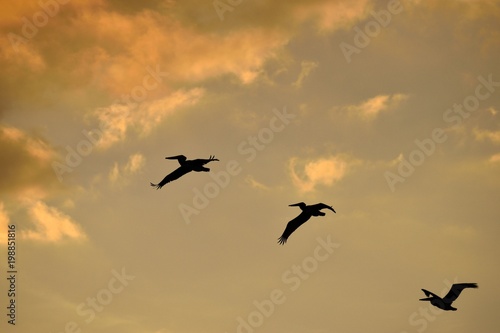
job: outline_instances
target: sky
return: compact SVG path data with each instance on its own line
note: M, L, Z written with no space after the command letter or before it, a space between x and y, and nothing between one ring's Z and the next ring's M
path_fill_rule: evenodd
M496 0L329 0L296 1L227 0L203 1L31 0L19 2L1 1L0 22L0 171L0 245L2 332L177 333L346 333L499 332L500 270L498 266L500 223L500 1ZM300 213L297 202L331 204L335 209L302 225L283 247L276 242L288 222ZM208 165L210 172L192 172L158 190L150 186L178 167L178 162L164 158L182 154L189 159L217 157ZM421 301L423 288L442 296L457 282L478 282L479 289L466 289L454 304L458 311L442 311ZM14 252L13 265L9 268L8 250ZM9 235L14 237L15 246L9 250Z

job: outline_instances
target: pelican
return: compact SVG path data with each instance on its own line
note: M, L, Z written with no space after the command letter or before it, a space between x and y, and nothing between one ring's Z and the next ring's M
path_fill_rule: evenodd
M278 240L278 244L284 245L291 234L299 227L313 216L323 216L327 215L323 212L321 212L321 209L329 209L335 213L336 213L332 206L329 206L323 203L320 203L312 205L307 205L303 202L299 202L301 203L292 204L288 206L298 206L302 211L299 215L288 223L282 235Z
M463 289L468 288L478 288L478 285L475 283L460 283L456 284L453 284L450 290L444 298L442 298L429 291L422 289L422 291L426 294L427 298L420 299L420 301L430 301L431 304L443 310L447 310L456 311L457 309L451 306L451 305L459 296Z
M189 160L183 155L179 155L177 156L167 157L164 159L171 159L169 160L177 159L180 165L181 166L166 176L160 183L156 184L150 183L152 187L156 187L156 189L160 189L166 184L181 177L182 176L192 171L201 172L207 172L211 169L204 167L204 165L212 161L220 161L211 155L208 159L201 159Z

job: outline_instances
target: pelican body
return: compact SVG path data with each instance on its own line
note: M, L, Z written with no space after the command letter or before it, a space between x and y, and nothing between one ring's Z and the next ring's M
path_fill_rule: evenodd
M419 300L422 301L429 301L432 305L437 307L443 310L450 311L456 311L457 309L451 306L451 305L459 296L463 289L468 288L478 288L478 285L475 283L461 283L457 284L453 284L450 290L444 298L442 298L431 292L424 289L422 290L427 297Z
M160 189L166 184L181 177L182 176L192 171L199 172L207 172L211 169L204 167L204 165L212 161L220 161L214 157L216 156L210 156L209 159L203 159L187 160L186 156L182 155L177 155L179 156L166 157L166 159L175 159L179 162L180 166L175 170L166 176L160 183L156 184L150 183L152 187L156 187L156 189Z
M326 214L320 210L324 209L328 209L336 213L332 206L329 206L323 203L320 203L312 205L307 205L303 202L300 203L288 205L292 207L297 206L303 211L299 215L288 223L281 237L278 238L278 244L284 245L291 234L299 227L304 223L308 221L312 216L325 216Z

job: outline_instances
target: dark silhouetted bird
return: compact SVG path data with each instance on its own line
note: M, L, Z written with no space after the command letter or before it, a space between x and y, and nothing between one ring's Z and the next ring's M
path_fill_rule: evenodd
M278 238L278 244L285 244L290 235L299 227L313 216L323 216L327 215L319 210L324 209L329 209L335 213L336 213L332 206L329 206L325 204L321 203L316 204L312 205L307 205L303 202L289 205L290 206L297 206L303 211L299 215L288 223L281 237Z
M475 283L461 283L457 284L453 284L450 290L444 298L442 298L429 291L422 289L422 291L426 294L427 298L420 299L420 301L430 301L431 304L443 310L447 310L456 311L457 309L451 306L451 305L459 296L463 289L468 288L478 288L478 285Z
M177 159L180 165L178 168L166 176L160 183L156 184L150 183L154 188L158 189L162 188L166 184L181 177L182 176L192 171L201 172L207 172L211 169L204 167L204 165L212 161L220 161L217 159L215 159L215 156L210 156L209 159L201 159L189 160L183 155L177 155L179 156L166 157L166 159Z

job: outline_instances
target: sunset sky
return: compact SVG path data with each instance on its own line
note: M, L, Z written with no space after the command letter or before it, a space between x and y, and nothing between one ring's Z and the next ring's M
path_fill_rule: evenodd
M15 2L2 0L0 14L0 169L0 203L1 331L56 333L360 333L497 333L500 326L500 204L500 0L312 0L273 1L253 0L146 0L34 0ZM216 157L207 173L190 173L158 190L150 186L178 167L178 162L164 157L182 154L189 159ZM297 202L329 204L336 209L301 226L283 247L276 242L288 222L300 213ZM8 324L7 226L16 227L16 326ZM480 289L466 289L454 304L458 311L442 311L421 301L423 287L443 297L454 282L476 282Z

